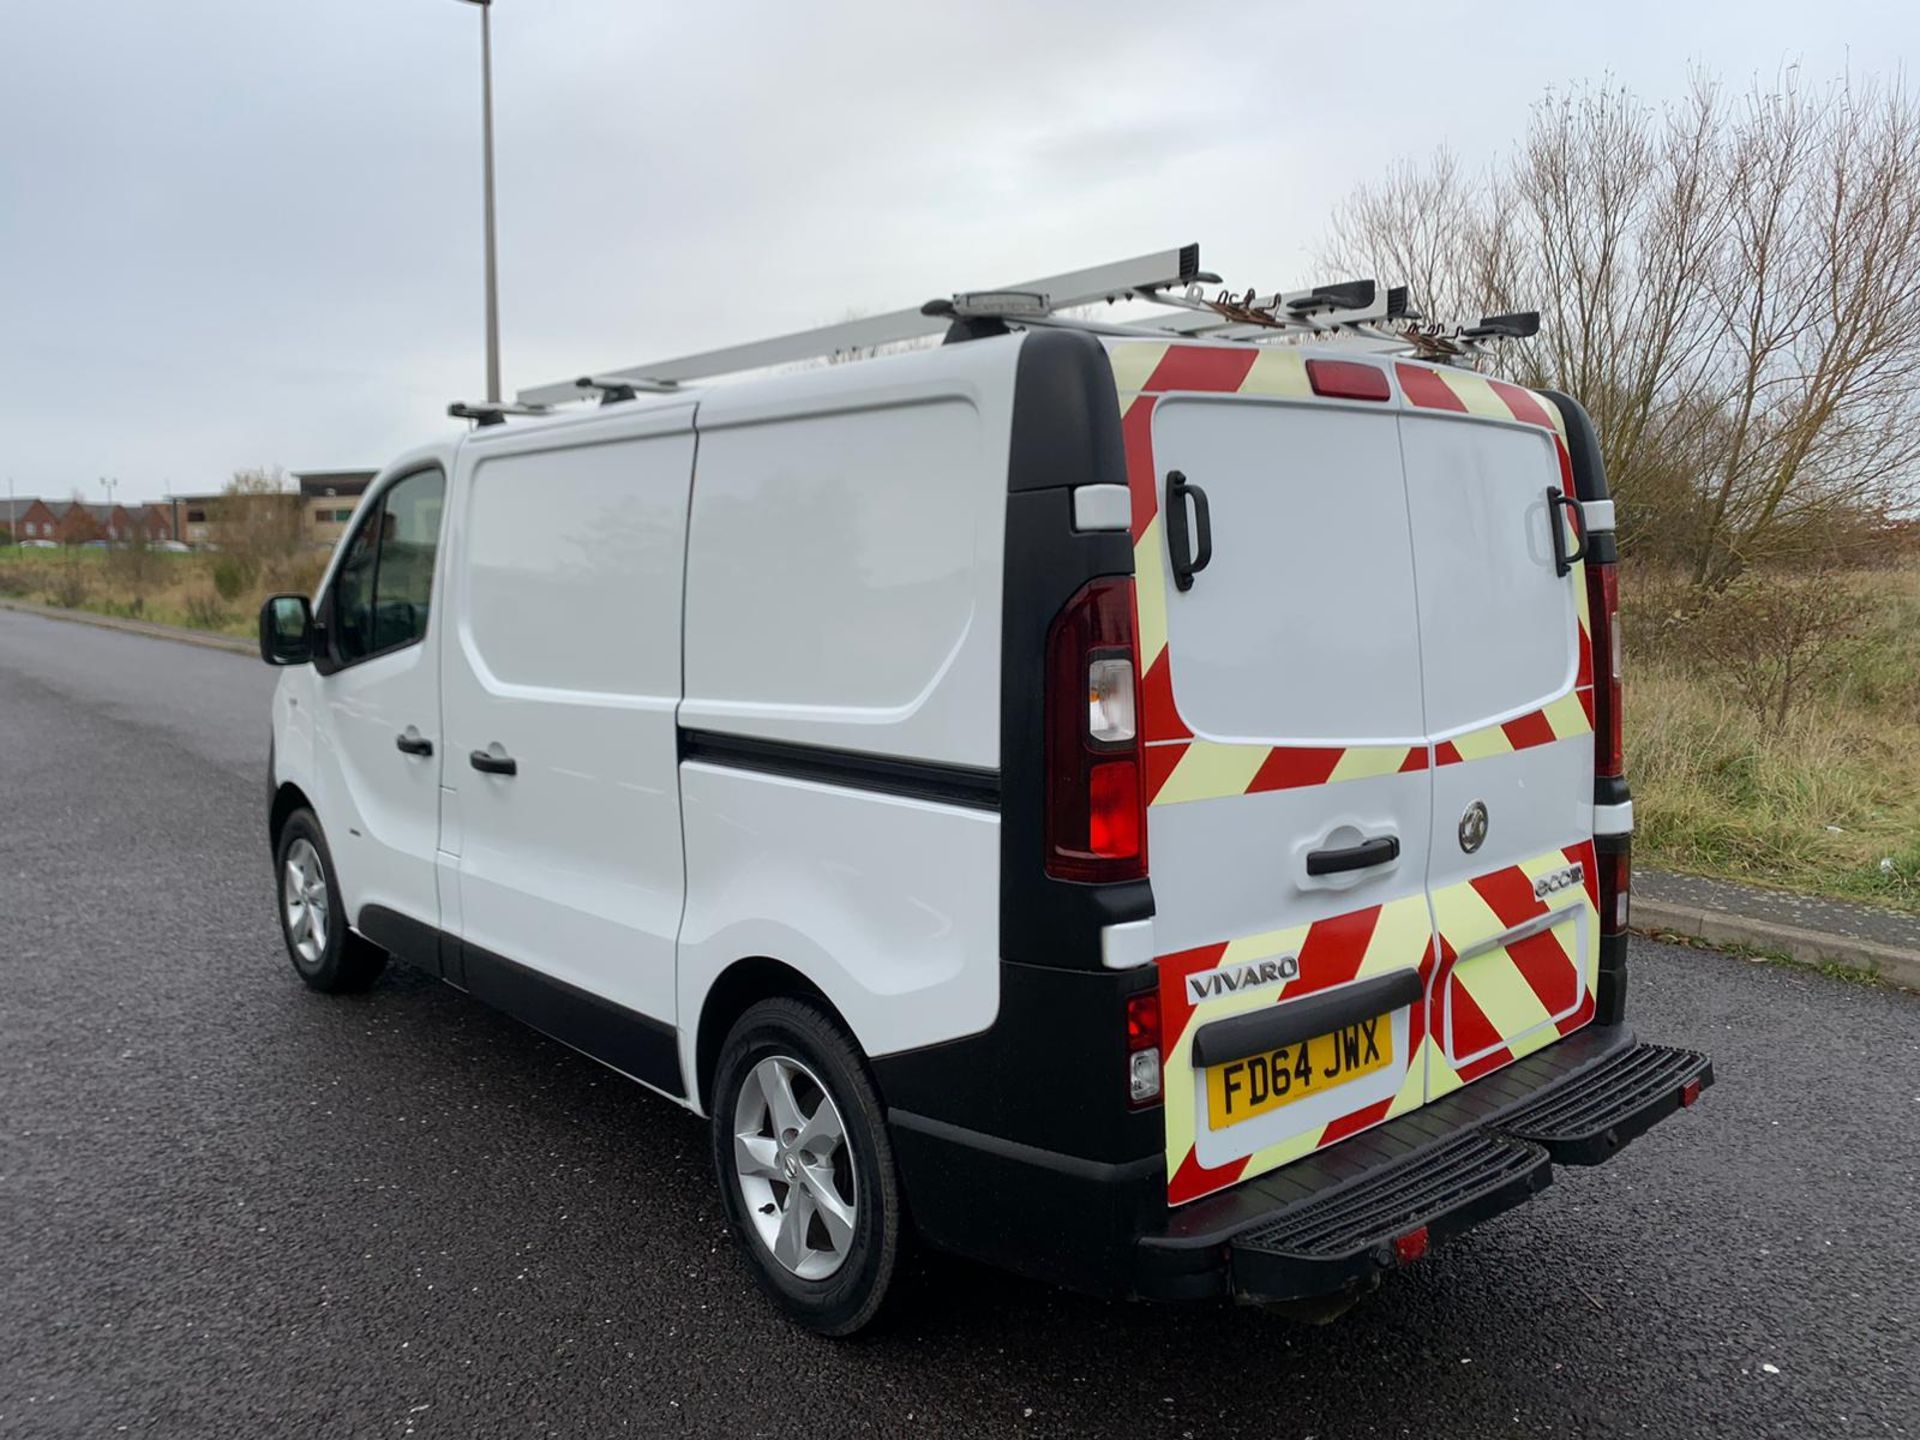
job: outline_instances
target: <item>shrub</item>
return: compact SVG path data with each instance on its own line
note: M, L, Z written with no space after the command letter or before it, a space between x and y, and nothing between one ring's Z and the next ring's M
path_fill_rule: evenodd
M1832 571L1793 576L1749 570L1719 591L1696 591L1689 608L1676 622L1685 648L1696 663L1723 676L1740 702L1776 735L1783 734L1795 708L1814 696L1828 694L1847 669L1869 610L1865 596Z
M188 596L185 605L185 615L190 626L200 629L218 631L225 627L230 613L223 603L220 594L201 591Z
M69 550L56 570L48 591L50 602L55 606L72 609L81 607L88 597L90 587L87 575L76 553Z
M214 561L211 573L213 584L220 598L229 602L237 600L253 583L253 567L239 557L223 554Z

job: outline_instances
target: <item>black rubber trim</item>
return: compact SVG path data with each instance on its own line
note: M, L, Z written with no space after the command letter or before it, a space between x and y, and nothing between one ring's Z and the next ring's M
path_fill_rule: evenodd
M1403 969L1383 976L1204 1024L1195 1031L1192 1049L1194 1066L1213 1066L1282 1048L1409 1005L1423 997L1424 987L1417 971Z
M369 941L410 965L436 976L443 974L440 947L441 932L437 927L380 905L368 904L359 911L354 928Z
M632 1010L463 940L459 945L467 990L476 998L631 1077L678 1099L685 1095L675 1026Z
M383 906L367 904L360 911L354 928L364 937L415 968L436 975L529 1026L675 1098L684 1098L677 1032L672 1024L637 1012Z
M1599 938L1598 976L1595 990L1596 1022L1603 1025L1619 1024L1624 1019L1628 989L1628 936L1625 932L1613 933L1602 932ZM1625 853L1631 856L1631 836L1625 833L1594 836L1596 856Z
M1546 397L1561 413L1565 427L1575 493L1581 501L1603 501L1610 498L1597 430L1584 408L1570 396L1553 390L1542 390L1535 393Z
M1028 1145L911 1112L892 1109L887 1114L891 1126L921 1133L954 1145L1082 1181L1125 1185L1164 1175L1164 1157L1157 1155L1120 1163L1098 1161Z
M1000 775L993 771L702 730L684 728L679 731L681 760L806 780L847 788L990 811L1000 809Z

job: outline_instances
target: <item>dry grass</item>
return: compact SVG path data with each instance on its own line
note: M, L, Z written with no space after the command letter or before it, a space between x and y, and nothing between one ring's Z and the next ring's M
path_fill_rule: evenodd
M1920 567L1851 573L1840 581L1870 600L1862 632L1848 644L1831 681L1776 730L1731 696L1723 677L1667 654L1647 654L1633 642L1637 622L1646 636L1658 617L1646 606L1628 612L1627 738L1629 779L1635 796L1637 857L1645 862L1700 873L1749 879L1812 892L1845 895L1920 910Z
M0 596L247 637L254 633L259 606L268 595L282 591L311 591L325 562L324 552L302 556L282 573L263 574L230 600L220 597L213 576L216 555L154 552L144 557L143 575L131 574L124 557L100 550L47 551L0 549Z

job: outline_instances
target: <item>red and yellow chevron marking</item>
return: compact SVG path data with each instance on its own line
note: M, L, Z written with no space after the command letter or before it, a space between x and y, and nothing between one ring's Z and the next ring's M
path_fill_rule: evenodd
M1537 1050L1592 1021L1598 962L1598 896L1593 843L1587 840L1436 892L1430 913L1425 892L1308 924L1189 949L1158 958L1169 1204L1188 1202L1270 1170L1413 1109ZM1394 1097L1364 1105L1323 1125L1312 1126L1222 1166L1204 1167L1195 1154L1201 1074L1192 1064L1192 1037L1199 1024L1403 968L1420 972L1427 998L1411 1007L1402 1082ZM1290 954L1299 956L1299 978L1279 986L1191 1003L1185 986L1188 975ZM1475 950L1493 938L1548 912L1564 912L1564 921L1504 947ZM1574 862L1584 866L1585 885L1536 898L1534 883ZM1582 926L1585 932L1585 966L1580 965Z
M1430 1031L1426 1051L1427 1099L1432 1100L1553 1042L1592 1021L1598 964L1598 894L1593 843L1588 841L1433 892L1439 957L1429 996ZM1538 880L1573 863L1583 864L1585 885L1539 898L1532 889ZM1503 947L1475 950L1494 938L1548 912L1565 913L1552 927Z
M1427 746L1274 747L1197 741L1179 714L1171 686L1157 473L1152 444L1153 411L1164 393L1201 392L1312 398L1303 353L1292 349L1209 346L1160 342L1120 342L1108 348L1120 400L1130 493L1149 803L1163 805L1323 784L1460 763L1591 732L1594 680L1584 571L1573 576L1580 632L1575 690L1533 713ZM1574 493L1563 420L1557 408L1521 387L1465 371L1397 363L1393 371L1410 406L1538 425L1554 433L1565 493ZM1579 539L1569 523L1569 547Z
M1424 1005L1413 1005L1402 1087L1392 1099L1364 1106L1327 1124L1312 1127L1229 1164L1210 1169L1200 1164L1195 1153L1200 1074L1191 1063L1192 1037L1199 1024L1398 969L1415 969L1428 976L1433 960L1432 927L1424 892L1308 924L1207 945L1158 959L1163 1033L1163 1075L1170 1204L1192 1200L1269 1170L1424 1103L1425 1079L1418 1057L1425 1035ZM1196 1008L1187 997L1186 977L1193 973L1285 955L1298 955L1299 977L1280 986L1210 999Z

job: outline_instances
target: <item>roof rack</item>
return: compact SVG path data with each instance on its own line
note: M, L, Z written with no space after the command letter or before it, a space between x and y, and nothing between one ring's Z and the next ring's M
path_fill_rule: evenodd
M1219 282L1219 277L1201 273L1197 243L1171 250L991 290L958 294L948 300L759 341L598 373L591 387L609 395L605 381L654 391L702 378L860 351L942 333L956 320L1010 323L1037 320L1077 306L1127 298L1146 298L1169 287ZM517 398L523 405L548 406L583 397L583 382L568 380L522 390Z
M517 402L455 405L449 413L484 425L499 424L507 415L541 415L557 405L598 395L601 405L630 400L642 393L672 393L686 382L820 358L842 357L945 332L956 339L1004 333L1009 327L1058 326L1109 334L1160 337L1168 335L1262 343L1338 338L1375 352L1406 353L1447 363L1469 361L1494 342L1537 334L1540 318L1533 312L1484 317L1475 326L1431 325L1411 306L1407 287L1382 287L1369 278L1265 295L1206 294L1202 286L1220 284L1219 277L1200 270L1198 244L995 289L959 293L920 307L522 389ZM1177 313L1113 323L1077 319L1060 313L1079 306L1130 299L1154 302Z
M536 416L550 413L552 406L498 401L480 402L454 402L447 407L450 417L473 420L481 428L503 423L508 416Z

